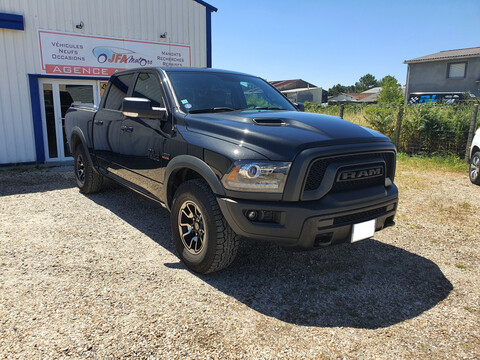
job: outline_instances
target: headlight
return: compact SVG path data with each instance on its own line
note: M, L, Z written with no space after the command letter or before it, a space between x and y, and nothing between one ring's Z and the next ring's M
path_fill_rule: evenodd
M223 184L226 189L237 191L260 192L279 193L283 192L288 174L291 164L290 162L278 162L256 161L237 161L231 170L223 176L222 181Z

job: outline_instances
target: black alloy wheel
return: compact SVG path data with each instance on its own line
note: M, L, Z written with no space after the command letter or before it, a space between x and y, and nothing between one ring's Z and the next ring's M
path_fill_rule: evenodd
M201 179L193 179L181 184L176 191L171 208L171 226L173 239L179 258L193 271L203 274L214 272L225 268L233 262L238 250L240 237L230 228L221 211L215 196L207 183Z

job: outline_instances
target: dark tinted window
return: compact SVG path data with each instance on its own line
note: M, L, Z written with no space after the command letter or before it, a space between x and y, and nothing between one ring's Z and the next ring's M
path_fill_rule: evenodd
M157 78L153 74L145 73L140 73L137 79L134 90L132 96L134 97L145 98L150 100L153 107L164 107L164 104L162 96L162 90L159 82Z
M133 78L133 74L126 74L124 75L117 76L111 79L111 84L109 92L108 92L104 107L106 109L116 110L120 110L122 105L122 101L126 96L129 88L132 84Z

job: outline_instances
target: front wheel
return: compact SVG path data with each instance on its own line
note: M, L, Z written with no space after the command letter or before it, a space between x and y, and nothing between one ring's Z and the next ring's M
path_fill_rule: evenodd
M193 271L204 274L218 271L230 265L233 261L237 253L239 244L239 236L235 234L226 221L221 212L216 199L209 186L204 180L195 179L186 182L177 189L172 205L171 218L172 233L175 246L181 260Z
M475 152L472 157L470 162L470 166L469 173L470 180L473 184L480 185L480 152Z
M87 194L92 193L99 191L102 185L103 181L103 176L95 171L92 164L90 162L82 145L80 145L75 148L73 155L74 159L74 165L75 177L77 185L81 193Z

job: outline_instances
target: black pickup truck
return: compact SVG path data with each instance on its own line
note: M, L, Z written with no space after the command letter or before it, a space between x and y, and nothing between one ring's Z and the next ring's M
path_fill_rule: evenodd
M213 272L226 267L234 260L241 237L272 241L284 246L308 249L344 242L353 242L374 236L374 232L393 225L398 199L398 191L394 183L397 150L388 138L377 132L335 117L302 112L299 104L293 104L266 81L252 75L213 69L157 68L118 71L111 78L98 108L72 104L66 116L66 131L74 161L76 181L81 193L93 193L101 188L103 178L107 177L161 204L171 212L172 235L179 256L190 269L200 273Z

